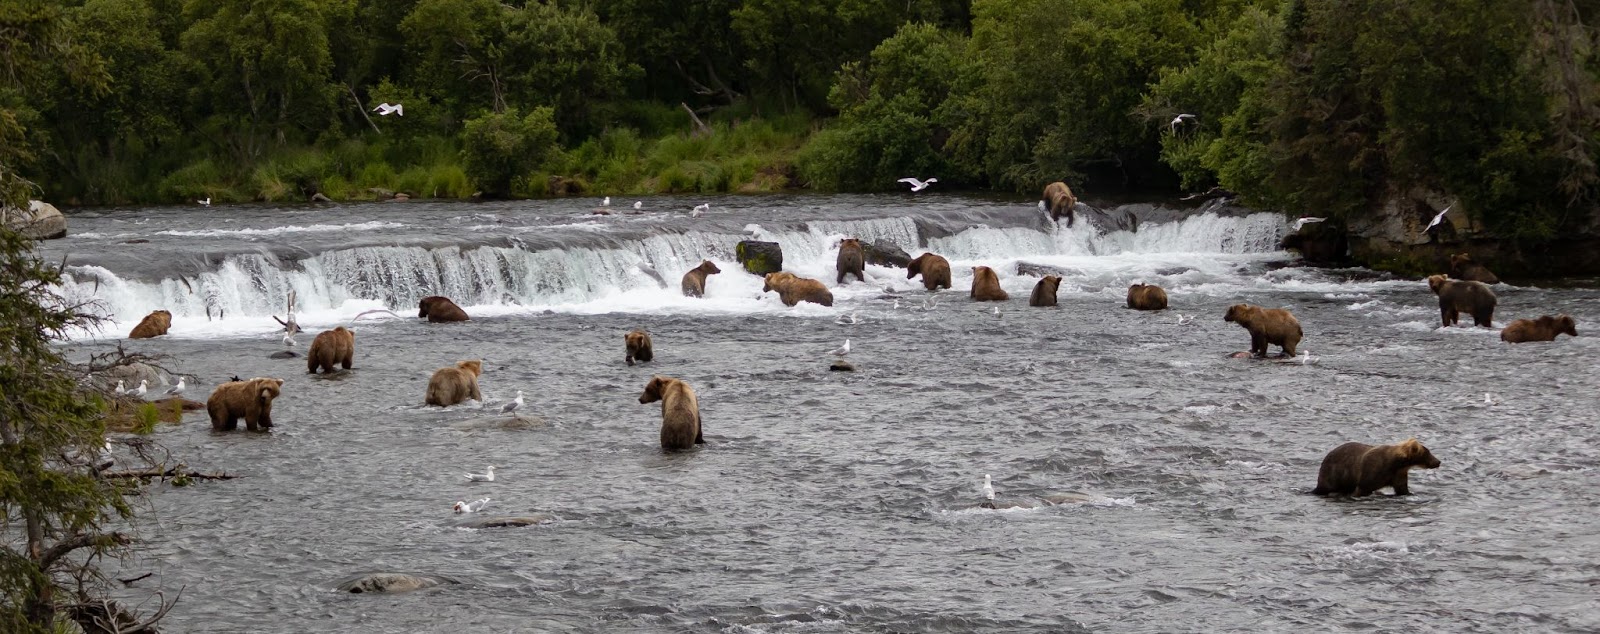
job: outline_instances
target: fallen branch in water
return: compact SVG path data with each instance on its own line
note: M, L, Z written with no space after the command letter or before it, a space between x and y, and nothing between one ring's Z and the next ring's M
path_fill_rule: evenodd
M151 478L167 478L184 477L192 479L213 480L225 480L240 477L235 475L224 473L205 473L184 468L180 466L163 470L158 468L151 469L108 472L102 472L100 476L106 478L136 479Z

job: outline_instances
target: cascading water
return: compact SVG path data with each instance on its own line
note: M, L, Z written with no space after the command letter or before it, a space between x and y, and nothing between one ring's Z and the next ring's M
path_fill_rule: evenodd
M1161 223L1147 222L1136 231L1102 231L1088 222L1054 227L1032 215L1009 219L981 216L946 218L944 227L912 216L745 224L744 231L660 228L631 237L586 235L586 240L547 240L537 245L512 237L507 244L414 245L333 247L305 256L261 251L225 255L205 271L156 279L136 279L95 264L69 265L63 289L69 300L96 300L104 313L119 323L133 322L154 309L170 310L178 320L255 319L281 313L292 290L300 313L335 317L378 306L406 312L426 295L445 295L478 312L555 308L591 312L674 309L679 276L705 259L718 263L726 273L708 283L708 300L725 299L719 309L734 311L760 306L760 279L742 273L733 253L737 241L754 238L778 242L783 249L786 269L832 283L836 240L846 236L894 244L912 255L932 250L962 265L958 279L973 265L986 263L1012 276L1017 261L1043 262L1084 273L1066 284L1110 283L1127 276L1150 276L1179 254L1244 255L1273 253L1286 225L1278 214L1221 215L1210 212ZM888 276L862 293L887 287L911 287L901 276Z

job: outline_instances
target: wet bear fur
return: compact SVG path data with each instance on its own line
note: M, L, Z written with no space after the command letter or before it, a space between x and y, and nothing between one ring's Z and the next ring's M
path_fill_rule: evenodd
M648 362L653 360L653 352L652 341L648 333L642 330L634 330L625 335L626 354L625 359L627 365L633 366L636 360L640 362Z
M799 277L787 272L778 272L765 275L763 292L776 291L785 305L792 307L803 301L815 303L825 306L833 306L833 296L824 284L817 280Z
M1300 324L1290 311L1283 309L1267 309L1247 304L1240 304L1230 307L1225 316L1225 321L1238 323L1251 334L1251 353L1258 357L1266 356L1269 344L1282 346L1284 356L1294 356L1297 346L1303 335Z
M271 414L272 403L281 393L282 379L259 377L246 380L228 382L217 387L208 398L206 407L215 431L235 431L239 419L243 418L249 431L262 431L272 427Z
M660 441L663 450L671 451L691 449L695 444L704 444L701 426L701 420L695 393L687 383L675 378L656 376L648 383L638 402L644 404L662 401L662 422Z
M1501 333L1502 340L1511 343L1554 341L1557 335L1564 333L1576 338L1575 322L1572 317L1563 314L1555 316L1545 315L1534 320L1520 319L1513 321L1504 328Z
M1064 214L1068 219L1068 227L1074 226L1075 214L1074 210L1077 200L1065 183L1059 181L1051 183L1044 188L1043 197L1048 206L1052 221L1056 221Z
M465 311L448 298L440 296L430 296L421 299L419 303L419 318L426 318L431 323L468 321L469 317Z
M841 241L836 261L837 278L836 283L843 286L846 275L854 275L860 281L864 281L865 251L858 238L849 238Z
M1451 255L1449 259L1450 267L1450 277L1460 280L1482 282L1486 284L1496 284L1500 282L1499 278L1482 264L1477 263L1466 253Z
M709 260L703 260L701 264L685 273L681 282L682 291L685 296L692 297L704 297L705 285L707 276L720 273L720 269Z
M1005 301L1009 299L1009 295L1001 287L997 274L992 268L984 266L973 267L974 275L971 292L971 297L976 301Z
M454 366L439 369L431 376L425 401L426 405L445 406L456 405L468 399L483 401L477 379L482 373L482 360L460 361Z
M1399 444L1376 446L1353 442L1343 444L1328 453L1321 464L1317 485L1311 492L1318 495L1345 494L1360 497L1374 493L1385 487L1392 487L1397 496L1409 495L1408 472L1413 467L1432 469L1439 467L1441 462L1423 445L1413 437Z
M952 288L950 263L946 259L931 252L927 252L911 260L907 266L907 279L911 279L920 274L922 276L925 289L930 291L940 288L948 289Z
M347 370L352 368L355 334L341 326L318 334L314 339L306 356L308 373L315 374L320 370L324 373L332 373L336 364Z
M1030 307L1057 307L1057 291L1062 278L1060 276L1048 275L1040 279L1033 290L1029 303Z
M1485 283L1473 281L1451 280L1441 273L1428 278L1429 287L1438 295L1442 325L1447 326L1458 324L1460 312L1472 315L1476 326L1491 327L1493 313L1497 303L1497 297Z
M1168 308L1168 300L1164 289L1156 285L1140 284L1134 284L1129 287L1126 299L1128 307L1137 310L1162 310Z
M137 324L129 334L129 339L140 339L151 338L167 334L171 324L171 313L166 310L157 310L150 313Z

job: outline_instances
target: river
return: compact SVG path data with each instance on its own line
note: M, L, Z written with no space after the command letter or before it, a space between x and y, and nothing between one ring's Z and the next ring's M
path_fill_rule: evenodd
M92 300L114 324L69 343L74 355L123 343L197 379L196 399L231 375L285 378L270 434L212 432L202 411L153 436L193 468L243 476L181 488L154 485L137 503L137 551L114 575L156 574L119 593L183 592L163 628L180 632L752 632L1593 631L1600 627L1600 489L1594 325L1600 320L1600 294L1591 284L1501 283L1495 323L1560 311L1575 316L1580 337L1508 346L1492 328L1439 328L1437 302L1425 283L1362 270L1302 268L1274 246L1289 227L1282 216L1225 208L1159 209L1137 204L1138 232L1052 225L1030 201L939 195L713 197L704 218L687 213L700 199L652 197L633 215L630 198L595 216L596 200L116 209L74 213L71 237L44 244L42 258L67 261L67 297ZM1413 436L1427 445L1443 466L1412 472L1410 498L1326 499L1309 495L1323 454L1347 440L1387 445ZM956 289L930 295L900 269L869 265L867 283L833 284L834 239L889 240L914 255L929 249L953 261ZM268 358L284 348L274 320L292 290L308 336L378 307L398 312L358 320L354 371L308 377L303 360ZM1290 308L1304 325L1309 364L1226 358L1250 339L1222 313L1235 302ZM835 306L784 306L734 261L734 243L752 236L781 243L787 269L834 286ZM695 451L663 455L658 446L660 407L636 401L652 373L682 378L698 390L707 444ZM482 358L485 401L441 409L421 406L429 374L458 360ZM336 592L342 578L371 570L443 575L461 583L392 596ZM489 496L488 514L547 514L552 521L522 528L462 529L451 503ZM1016 274L1019 261L1063 270L1059 309L1028 308L1034 277ZM428 324L414 318L418 297L450 295L474 317L464 324ZM995 267L1012 299L996 306L967 299L972 264ZM1123 295L1134 280L1165 286L1172 308L1154 313L1126 310ZM678 277L705 258L721 266L702 300L680 296ZM174 312L171 334L154 340L121 340L145 313L158 308ZM653 334L655 362L626 367L621 336L637 327ZM525 420L506 426L497 411L518 389L526 393ZM980 509L982 477L991 473L999 501L1037 508ZM849 338L856 372L829 372L830 351ZM496 465L496 482L468 482L461 474ZM1039 504L1067 493L1073 504Z

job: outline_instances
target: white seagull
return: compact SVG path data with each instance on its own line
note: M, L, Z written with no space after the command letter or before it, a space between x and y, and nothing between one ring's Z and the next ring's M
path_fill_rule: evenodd
M923 311L930 311L936 308L938 304L937 300L931 296L925 298L923 304Z
M1439 212L1431 221L1424 230L1425 233L1441 223L1444 220L1445 216L1453 206L1453 205L1446 207L1443 211Z
M501 412L503 414L514 412L524 404L523 391L521 390L517 390L515 399L507 403L502 407Z
M602 202L602 206L610 206L611 202L611 200L609 196L605 196Z
M1498 405L1501 401L1498 399L1493 397L1490 393L1486 392L1484 395L1484 405Z
M206 198L195 201L200 205L209 207L211 203L211 197Z
M1186 121L1192 119L1197 119L1197 115L1184 113L1185 114L1179 114L1169 122L1169 131L1175 133L1175 127L1182 124Z
M125 387L124 381L119 380L116 385L114 389L115 393L120 395L125 394L129 391Z
M173 396L181 395L186 390L185 377L180 377L179 382L173 387L166 391L166 395Z
M1302 354L1296 358L1301 365L1306 365L1316 363L1317 359L1311 356L1308 350L1302 350Z
M1325 221L1327 219L1320 217L1302 217L1297 219L1294 225L1294 230L1297 231L1301 229L1305 224L1317 223Z
M900 308L900 304L898 299L895 299L893 305L893 310L897 310Z
M700 217L704 213L708 211L710 206L708 203L698 205L693 209L692 214L693 217Z
M981 490L986 501L992 502L995 497L995 489L992 487L991 474L984 474L984 483Z
M642 208L642 201L636 201L632 207L636 210L641 210Z
M453 507L454 512L458 514L465 513L474 513L479 511L483 508L490 502L490 498L486 497L471 502L457 501Z
M403 104L390 104L385 102L372 109L374 112L378 112L382 116L386 116L392 114L396 114L403 117Z
M142 398L144 397L148 390L148 380L141 380L140 386L129 390L128 394L134 396Z
M1045 201L1041 200L1038 203L1038 207L1040 211L1048 211L1048 207Z
M910 191L917 192L929 187L933 183L937 182L937 178L929 178L925 181L920 180L912 177L908 177L897 180L899 181L896 182L909 183L912 187Z
M838 356L847 356L851 349L850 340L847 338L846 342L842 346L831 351L831 354Z
M1187 316L1178 313L1177 318L1177 324L1181 326L1187 325L1193 321L1194 317L1193 315Z
M848 315L841 315L836 319L836 323L842 325L853 325L858 323L857 313L854 311Z
M998 318L1002 318L1003 316L998 306L994 306L992 312L993 315Z
M286 347L295 347L296 343L292 333L286 331L282 341Z
M494 473L495 467L491 465L487 467L486 473L482 474L476 474L470 473L464 474L468 480L476 482L491 482L495 480Z

